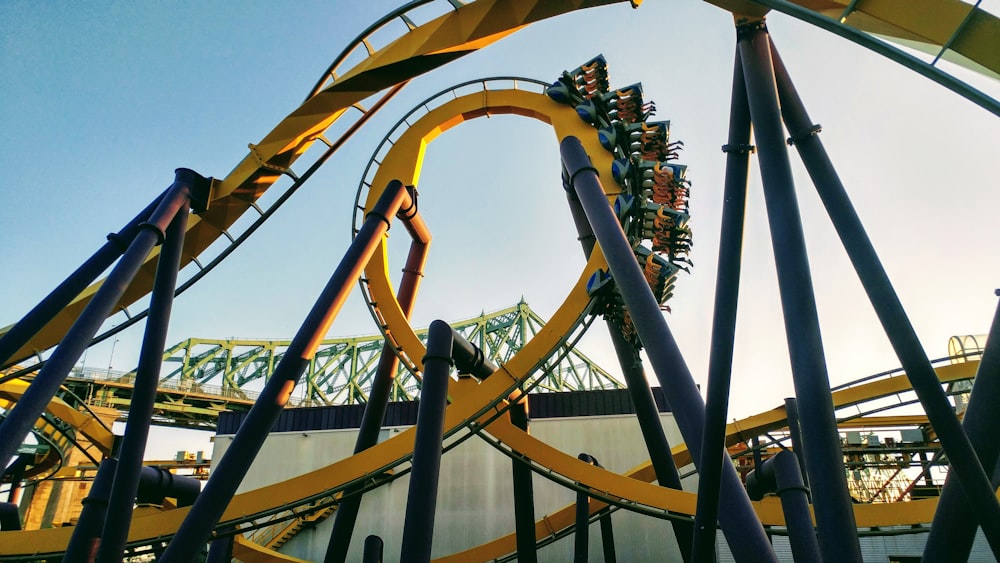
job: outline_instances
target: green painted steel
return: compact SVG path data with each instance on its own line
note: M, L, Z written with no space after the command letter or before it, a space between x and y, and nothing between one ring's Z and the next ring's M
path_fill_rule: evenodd
M229 397L251 399L271 374L289 344L289 340L197 339L191 338L170 347L164 354L165 369L161 381L179 389L195 392L211 391ZM301 406L365 403L384 342L381 335L329 339L324 341L309 366L302 383L293 395L292 405ZM485 351L493 362L504 363L544 326L544 321L522 301L512 307L457 322L453 325L462 335ZM620 381L578 351L571 350L562 360L540 374L539 391L560 391L625 388ZM420 384L418 378L401 365L394 382L391 400L415 400ZM426 328L417 332L423 342L426 337Z

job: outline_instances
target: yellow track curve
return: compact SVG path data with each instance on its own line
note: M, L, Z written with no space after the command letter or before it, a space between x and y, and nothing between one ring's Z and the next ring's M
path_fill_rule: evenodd
M478 0L414 30L361 62L284 119L214 188L210 210L190 222L182 263L189 263L223 234L286 169L313 144L352 104L491 43L537 20L614 1L547 2L524 0ZM471 378L452 383L445 432L456 432L473 424L483 424L490 435L564 479L584 485L602 495L680 514L694 514L694 495L651 485L652 473L647 463L622 476L581 462L512 427L505 416L495 417L508 395L577 328L591 304L585 285L591 273L607 264L597 248L564 301L540 333L492 377L478 385ZM604 171L610 168L610 156L596 145L593 130L578 119L574 111L537 94L512 90L466 96L436 109L409 128L383 160L372 186L384 186L391 177L417 185L423 152L434 137L453 126L488 112L524 115L552 124L558 138L569 135L591 140L596 167ZM235 496L221 522L246 520L253 515L343 489L355 481L407 462L413 448L413 430L409 430L364 452L289 481ZM398 305L387 272L387 251L383 242L366 271L372 296L396 346L418 368L424 349ZM939 45L947 41L945 18L913 18L909 12L872 0L857 10L858 28ZM859 527L929 523L937 501L923 500L899 505L859 505L855 508ZM67 545L70 528L19 532L0 532L0 557L55 553ZM1000 49L993 49L1000 35L996 17L980 23L955 51L994 72L1000 73ZM136 515L128 538L132 544L170 536L188 511L180 509ZM84 292L17 355L43 351L58 342L96 290L96 284ZM909 389L905 376L876 381L834 393L838 408ZM783 427L783 410L777 409L731 424L726 434L732 444L741 436ZM512 552L515 546L511 535L443 560L487 560ZM103 446L109 446L109 439L73 409L53 403L49 412L69 422ZM120 305L134 302L150 291L157 254L153 253ZM572 522L572 507L566 507L536 525L539 539ZM927 9L953 18L969 7L956 0L928 0L921 3ZM938 369L942 382L971 378L978 363L972 362ZM765 525L783 525L783 518L776 501L754 503ZM761 8L749 1L713 0L716 4L737 14L761 15ZM807 0L798 3L824 13L842 10L848 2ZM690 462L687 450L680 446L673 451L678 464ZM380 192L373 188L365 207L370 207ZM17 387L1 390L16 398Z

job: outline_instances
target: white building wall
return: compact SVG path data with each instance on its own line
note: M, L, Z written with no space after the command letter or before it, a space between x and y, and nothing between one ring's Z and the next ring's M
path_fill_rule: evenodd
M433 552L435 557L454 553L493 540L514 530L511 460L480 438L472 436L443 456L441 466ZM585 452L597 458L604 467L621 474L649 459L634 415L561 418L531 420L532 435L573 456ZM268 438L238 491L243 492L285 480L341 459L353 452L356 430L274 433ZM385 544L385 562L398 561L409 478L408 474L367 494L362 503L348 561L361 560L364 537L370 534L380 535ZM615 543L620 561L680 560L669 522L619 510L613 516ZM323 560L333 522L332 516L312 529L303 530L282 548L281 552L312 561ZM574 502L576 492L564 488L535 473L533 479L536 519ZM573 559L573 537L569 536L540 550L539 561L565 562ZM600 560L602 551L600 527L595 522L589 531L592 560ZM661 419L671 446L682 440L670 414L662 414ZM231 441L229 437L219 436L212 459L220 459ZM684 481L688 491L696 488L696 480Z
M433 551L435 557L451 554L492 540L514 531L511 460L474 435L446 454L442 459ZM587 452L612 471L623 473L648 459L636 419L631 415L545 419L531 421L531 434L572 456ZM239 493L275 483L319 468L352 454L357 430L274 433L268 439L239 489ZM361 561L364 538L372 533L381 537L385 544L385 562L398 562L409 477L404 476L365 495L356 526L348 561ZM613 518L617 558L621 562L681 561L669 522L618 509ZM861 542L865 563L887 563L892 556L921 555L926 533L881 537L862 537ZM300 533L280 551L310 561L323 561L333 521L332 517ZM533 474L536 520L575 501L575 492L564 488L539 475ZM539 561L561 563L573 560L573 535L568 536L539 550ZM981 532L977 536L970 562L995 561ZM590 529L590 561L602 561L601 529L595 522ZM682 440L670 413L660 415L671 446ZM791 561L787 537L775 536L774 542L781 561ZM230 437L217 436L212 460L219 460L231 442ZM720 531L718 535L720 561L734 561ZM695 477L684 480L685 490L693 491L698 486ZM400 431L399 427L382 431L387 437Z

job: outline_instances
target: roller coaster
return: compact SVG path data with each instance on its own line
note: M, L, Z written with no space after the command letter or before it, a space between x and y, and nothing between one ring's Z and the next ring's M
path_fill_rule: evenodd
M769 10L791 15L900 63L998 116L1000 103L939 67L938 59L949 55L990 76L1000 73L1000 20L977 6L951 0L929 0L923 13L873 1L711 0L734 15L737 39L716 294L705 401L663 314L690 261L689 184L667 121L650 121L655 108L640 84L612 87L607 61L598 56L548 82L511 76L483 79L449 88L419 104L387 133L363 174L354 204L353 242L273 369L229 447L196 498L142 468L172 300L212 271L249 237L411 80L504 38L530 24L578 10L630 9L626 2L499 0L433 2L418 0L393 11L359 34L324 72L302 104L272 130L221 180L178 168L174 182L0 339L3 421L0 425L0 455L15 460L4 475L13 481L52 471L53 458L22 449L30 432L44 441L87 438L87 454L102 464L76 527L25 531L7 509L0 524L0 559L10 560L114 561L151 554L161 561L194 561L207 549L209 560L290 561L295 559L253 544L241 535L262 525L337 507L327 561L345 558L360 500L369 489L408 474L410 483L400 561L430 561L441 446L477 436L514 460L516 531L466 551L436 557L443 561L535 560L535 550L619 508L670 521L685 561L714 561L717 526L738 561L776 561L766 530L776 527L789 536L796 561L862 561L859 534L895 527L929 530L924 560L947 561L966 558L978 525L995 554L1000 553L1000 507L996 495L993 398L997 347L954 364L932 363L922 348L785 67L763 20ZM433 232L418 191L423 156L434 139L463 122L496 115L529 117L551 126L560 145L564 188L586 262L561 305L514 355L492 358L445 322L432 323L425 343L410 322ZM235 494L276 418L286 405L357 280L383 341L354 456L276 485ZM591 457L567 455L528 434L524 400L600 316L607 323L651 460L625 475L606 471ZM726 424L749 162L754 153L761 169L796 395L792 405ZM902 367L839 389L830 387L786 144L798 150ZM926 427L950 464L949 479L939 498L854 503L844 467L851 454L837 430L852 427ZM67 377L88 346L142 320L147 320L124 436L116 452L110 430L64 387ZM379 444L375 440L398 366L420 381L420 410L415 427ZM536 520L517 467L529 469L579 493L586 500ZM651 422L641 348L670 403L685 444L671 446ZM769 434L781 433L774 450L754 461L752 474L739 473L723 452ZM408 245L398 290L391 284L388 228L402 222ZM132 507L143 486L161 486L183 506ZM678 467L698 470L698 494L681 491ZM937 47L934 62L922 61L892 43ZM266 210L256 203L282 178L290 185ZM904 418L880 415L882 411L914 403L923 413ZM960 422L947 391L967 393L975 380ZM446 6L442 14L422 22L415 13L429 4ZM129 319L101 333L105 318L124 309ZM293 169L314 145L326 146L301 172ZM381 561L381 541L366 542L365 559ZM380 47L371 39L392 26L403 30ZM45 360L17 368L35 356ZM194 272L177 284L181 270Z

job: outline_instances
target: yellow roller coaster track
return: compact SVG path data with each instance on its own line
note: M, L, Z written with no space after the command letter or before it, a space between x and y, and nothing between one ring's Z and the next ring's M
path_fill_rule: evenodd
M182 264L190 263L219 237L336 121L354 104L498 40L534 22L579 9L615 3L611 0L549 2L537 0L478 0L408 32L341 75L333 72L320 89L274 128L226 177L214 185L210 209L189 223ZM653 475L648 463L622 476L584 463L553 448L512 426L503 414L506 398L561 344L571 338L589 312L591 301L585 287L591 273L607 266L597 247L567 296L545 327L493 376L481 383L465 379L452 383L445 424L446 435L477 427L561 480L594 490L596 496L683 515L695 513L695 495L651 485ZM909 41L947 47L988 72L1000 73L1000 20L957 0L926 0L903 7L890 1L802 0L795 5L838 18L857 29ZM430 112L407 130L380 165L372 186L384 186L391 177L416 185L426 145L446 129L487 112L519 114L550 123L559 139L570 134L590 141L596 167L607 170L611 158L597 146L592 130L578 119L575 112L536 93L510 89L463 97ZM220 523L244 523L257 516L333 494L374 474L409 463L415 434L411 429L364 452L285 482L235 496ZM398 305L388 277L384 241L365 270L371 299L399 351L419 370L423 347ZM70 528L0 533L0 558L25 557L57 553L66 548ZM903 507L891 504L855 506L858 526L923 524L931 521L936 500L920 500ZM128 539L133 546L170 537L187 513L186 509L135 514ZM18 357L42 352L58 342L99 286L99 282L82 293L18 353ZM904 376L876 380L833 393L837 409L902 392L910 388ZM731 444L745 436L785 426L784 409L776 409L729 425L727 436ZM512 534L442 560L490 560L515 550ZM54 403L48 411L80 429L104 448L109 438L76 412ZM157 260L154 252L119 304L123 307L149 293ZM761 17L768 11L764 4L747 0L709 0L738 17ZM536 523L538 540L572 524L572 507L567 507ZM937 369L942 383L972 378L978 363L970 362ZM776 502L764 501L753 504L765 526L785 523ZM238 541L237 550L246 554L246 560L295 560L278 554L268 555ZM678 466L691 461L684 446L673 449ZM365 208L370 208L381 190L372 188Z

